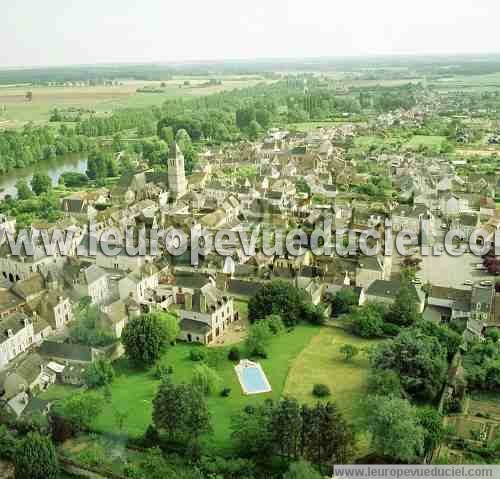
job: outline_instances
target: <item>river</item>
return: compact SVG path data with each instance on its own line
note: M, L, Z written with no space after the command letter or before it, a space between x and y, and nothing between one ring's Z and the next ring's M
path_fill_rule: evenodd
M57 184L60 177L63 173L70 172L76 172L85 173L87 166L87 155L80 153L76 154L66 155L53 160L39 162L26 168L20 168L12 170L6 174L0 175L0 199L7 195L16 196L17 192L15 186L16 182L21 178L25 178L29 184L35 172L47 173L52 180L53 185Z

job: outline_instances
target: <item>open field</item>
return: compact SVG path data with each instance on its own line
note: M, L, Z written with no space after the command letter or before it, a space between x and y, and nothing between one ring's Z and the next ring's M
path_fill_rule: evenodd
M432 80L429 83L438 88L443 90L452 89L477 89L481 90L496 89L500 86L500 72L495 73L478 75L456 75Z
M368 149L372 147L380 147L384 145L389 145L396 142L397 139L393 138L384 138L377 136L365 136L361 135L354 138L354 145L359 148Z
M284 389L284 395L296 398L302 402L314 403L318 400L312 394L313 384L326 384L332 390L330 399L338 406L348 421L356 423L359 403L366 394L367 380L369 368L367 356L362 352L350 362L346 362L339 350L345 344L351 344L359 348L370 348L380 342L376 340L365 340L355 336L342 329L332 326L322 328L320 333L312 339L309 344L294 361ZM363 454L369 452L366 437L360 436L358 444L358 453Z
M281 397L287 376L292 362L319 332L318 328L302 325L292 331L274 339L268 349L269 358L260 361L273 389L271 393L252 396L244 396L234 370L234 364L227 359L228 348L213 350L218 355L218 359L213 365L222 379L221 389L227 387L232 390L228 399L216 395L207 399L212 418L214 435L210 442L211 446L217 449L229 446L230 420L232 415L242 410L245 405L262 403L267 398L277 399ZM152 403L159 381L153 377L153 371L138 371L130 368L126 360L122 360L116 367L117 377L111 387L112 399L103 412L97 419L95 426L98 431L119 433L114 412L117 409L128 414L123 431L132 436L142 435L151 421ZM173 367L173 382L190 382L193 368L198 364L189 359L189 352L194 346L183 344L178 344L166 353L166 362Z
M184 85L184 80L180 79L167 81L163 93L141 93L136 90L143 87L160 88L161 82L157 81L123 81L117 86L70 86L38 87L26 86L0 87L0 128L16 127L30 121L39 122L47 122L53 109L81 108L95 111L100 114L106 114L118 108L137 107L144 107L160 104L171 97L181 97L202 96L229 90L253 86L264 81L258 77L253 78L243 77L231 77L226 80L223 76L221 85L207 85L207 79L198 77L189 80L189 85ZM26 91L31 91L34 99L30 102L26 100Z
M407 143L403 146L410 149L415 149L421 147L433 147L440 148L446 140L446 138L442 136L436 136L416 135L410 139Z

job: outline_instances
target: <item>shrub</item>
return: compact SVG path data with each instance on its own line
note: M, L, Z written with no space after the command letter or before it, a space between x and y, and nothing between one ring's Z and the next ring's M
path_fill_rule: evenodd
M87 385L91 388L95 388L104 386L108 385L112 383L115 377L115 372L113 367L111 363L104 359L99 359L90 365L86 371L85 376L85 380Z
M197 362L199 362L204 361L206 357L206 353L202 349L196 348L198 349L192 349L190 352L189 356L190 360Z
M173 373L173 367L169 366L163 362L159 362L156 366L154 370L154 375L155 379L161 380L170 375Z
M234 348L233 346L229 352L228 356L228 360L236 362L240 361L240 352L238 348L239 347L234 346Z
M201 391L204 395L210 395L219 389L221 381L219 376L216 371L205 364L200 364L195 367L192 379L192 385Z
M390 336L397 336L399 333L401 329L398 325L392 323L384 322L381 326L382 333L385 335Z
M331 392L330 393L330 389L327 385L323 384L315 384L313 388L313 395L319 398L330 396Z
M231 391L231 389L229 388L224 388L221 392L221 396L224 397L228 397L230 395Z

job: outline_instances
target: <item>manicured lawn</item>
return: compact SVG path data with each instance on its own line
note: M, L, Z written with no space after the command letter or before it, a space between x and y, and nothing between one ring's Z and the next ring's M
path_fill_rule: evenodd
M294 361L285 386L284 395L296 398L301 402L315 403L317 399L311 394L314 384L327 384L331 391L331 396L327 399L336 403L348 421L357 422L358 405L366 393L368 370L368 358L361 352L352 361L346 362L339 350L345 344L351 344L359 348L368 348L376 345L379 341L366 340L352 335L346 331L332 326L322 328L320 334L313 337L310 343ZM360 437L359 450L365 452L367 446L365 438Z
M219 360L212 363L222 379L222 388L227 387L231 389L231 395L226 398L215 396L207 398L211 414L214 434L208 443L217 450L228 446L229 442L231 416L248 404L258 404L269 398L278 399L282 394L290 367L294 360L320 331L318 328L302 325L294 330L274 339L268 349L269 358L260 361L273 389L271 393L254 396L244 396L234 370L234 364L227 359L228 348L215 348L210 350L210 355L220 355ZM159 381L154 378L152 371L136 371L130 368L125 360L116 366L118 376L111 387L112 394L111 403L106 405L105 409L96 421L95 426L98 431L119 433L114 411L118 410L128 412L123 431L132 436L142 435L151 421L152 403ZM178 344L166 353L166 362L173 367L173 382L190 382L192 375L192 371L196 363L189 359L189 351L195 346L184 344Z

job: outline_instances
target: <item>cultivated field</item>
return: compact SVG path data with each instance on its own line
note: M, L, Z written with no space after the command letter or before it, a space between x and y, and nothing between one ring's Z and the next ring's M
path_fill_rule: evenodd
M184 78L167 81L162 93L152 93L136 92L141 88L160 88L162 81L122 81L116 86L97 86L93 87L85 86L43 87L23 86L0 86L0 128L17 127L31 121L42 123L50 120L50 112L54 109L81 108L95 111L100 114L107 114L118 108L137 107L146 107L152 105L158 105L167 99L174 97L202 96L238 88L253 86L265 80L259 77L231 77L226 79L222 76L222 85L208 85L208 78L198 77L188 80L190 85L184 85ZM33 100L28 102L25 95L30 90L33 94Z

